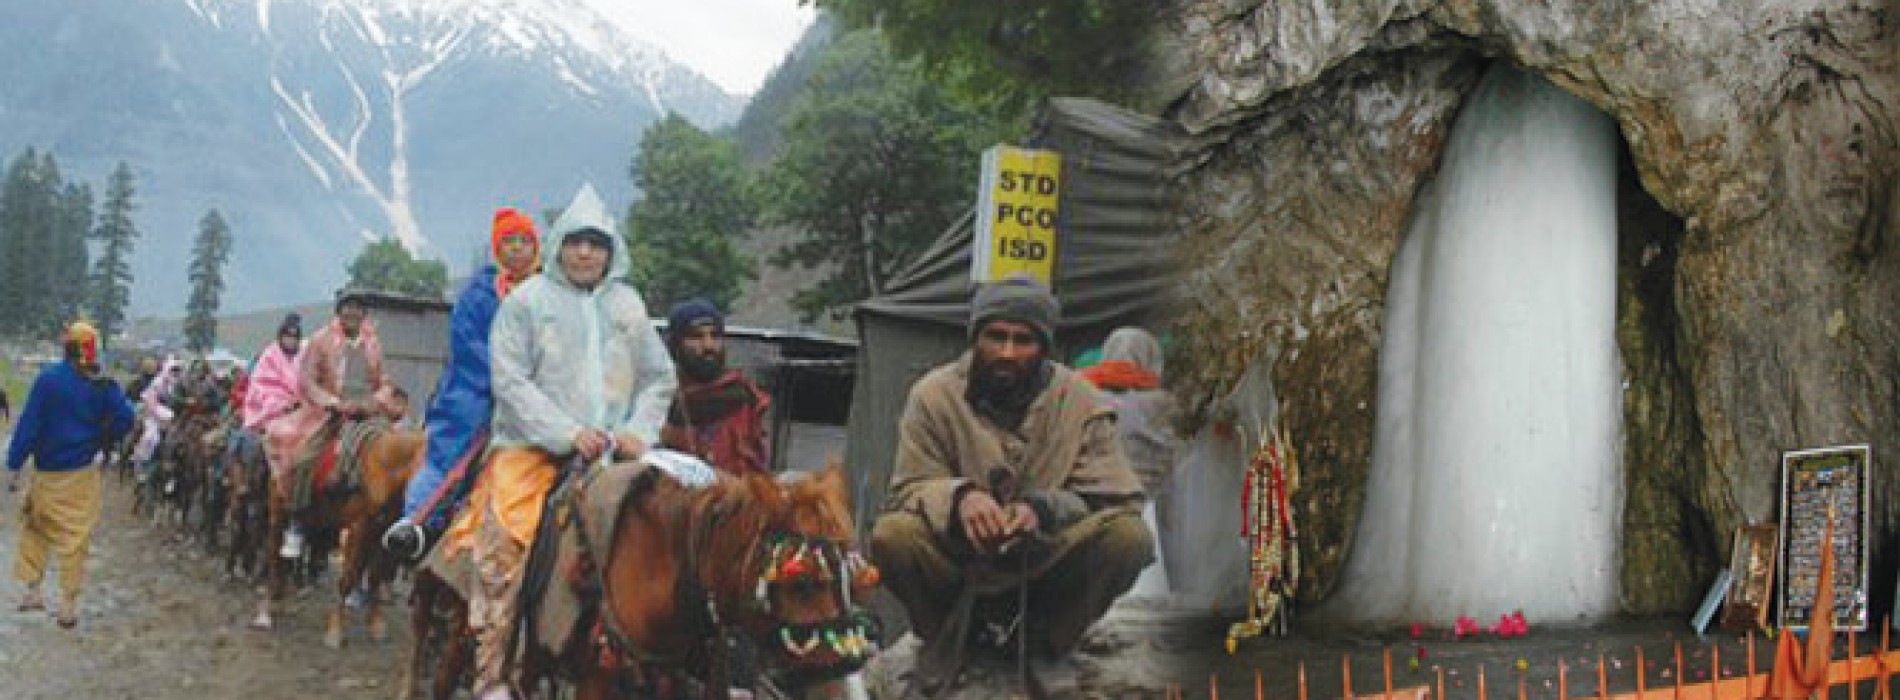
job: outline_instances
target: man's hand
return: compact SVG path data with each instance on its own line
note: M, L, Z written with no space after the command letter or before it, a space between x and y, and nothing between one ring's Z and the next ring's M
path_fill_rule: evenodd
M1011 536L1036 532L1040 525L1035 509L1025 502L1018 502L1010 505L1007 510L1011 516L1012 528Z
M1015 508L1027 506L1016 504L1007 509L997 503L992 495L980 489L971 489L963 495L958 507L959 517L966 539L983 551L993 551L1020 532L1021 517ZM1030 513L1028 517L1032 523L1035 515Z
M635 460L641 457L647 449L647 445L637 437L624 433L615 433L613 442L616 458L622 460Z
M593 463L608 449L609 443L608 435L601 431L590 428L582 428L574 439L574 446L587 463Z

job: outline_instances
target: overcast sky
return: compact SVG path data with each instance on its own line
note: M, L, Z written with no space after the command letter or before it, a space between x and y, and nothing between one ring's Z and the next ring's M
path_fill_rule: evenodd
M642 39L653 42L675 59L688 65L731 92L745 94L754 93L813 18L814 11L795 0L585 0Z

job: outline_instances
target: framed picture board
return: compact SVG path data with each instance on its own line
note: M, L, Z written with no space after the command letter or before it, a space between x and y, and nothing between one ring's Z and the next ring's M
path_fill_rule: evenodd
M1779 623L1788 629L1805 630L1809 624L1818 586L1822 541L1831 508L1835 519L1832 545L1835 559L1834 581L1835 630L1867 630L1868 541L1871 457L1868 445L1853 445L1783 453L1782 472L1779 568L1780 576Z
M1767 629L1768 613L1774 592L1773 586L1779 552L1779 529L1776 524L1766 523L1746 526L1737 529L1729 564L1734 580L1723 602L1720 625L1723 629L1734 632L1742 632L1756 628Z

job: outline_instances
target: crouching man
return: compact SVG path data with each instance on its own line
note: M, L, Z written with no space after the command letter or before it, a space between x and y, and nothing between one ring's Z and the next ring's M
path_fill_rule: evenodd
M1068 658L1088 627L1102 616L1153 559L1153 536L1138 513L1145 497L1138 477L1125 462L1109 407L1090 384L1050 358L1059 310L1054 295L1029 278L1014 278L980 287L971 303L970 350L954 362L934 369L912 386L901 422L890 499L873 528L872 553L888 589L902 601L915 632L924 642L915 676L926 688L954 677L966 649L981 644L1011 653L1026 644L1036 683L1051 694L1074 690L1076 674Z

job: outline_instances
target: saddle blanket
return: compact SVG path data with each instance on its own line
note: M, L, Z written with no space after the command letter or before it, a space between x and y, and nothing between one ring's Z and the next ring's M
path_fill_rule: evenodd
M711 468L690 455L672 456L653 449L641 461L609 463L592 469L561 487L542 522L534 546L554 546L553 556L529 556L531 564L537 560L548 563L543 571L523 571L524 581L544 580L548 583L537 592L524 585L522 612L535 609L533 636L538 646L554 654L566 648L575 633L587 606L576 583L591 587L595 581L590 573L583 582L572 579L592 565L585 561L588 553L610 551L621 505L639 489L650 486L654 477L668 476L690 488L702 488L717 479ZM471 547L434 547L423 564L467 601L479 583Z

